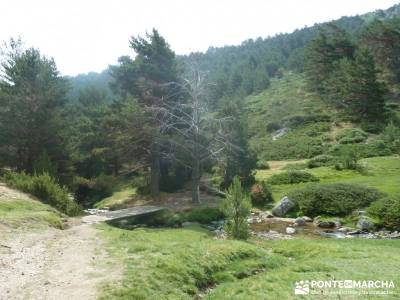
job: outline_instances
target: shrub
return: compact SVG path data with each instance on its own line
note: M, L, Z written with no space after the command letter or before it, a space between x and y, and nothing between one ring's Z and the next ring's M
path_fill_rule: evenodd
M357 155L361 158L392 155L391 147L382 140L376 140L372 142L367 144L338 144L331 147L328 152L332 155L340 157L344 151L348 151L345 149L349 147L353 147L356 149Z
M355 170L359 169L359 165L358 162L361 158L360 151L359 153L359 149L360 148L355 145L348 145L346 146L341 148L339 153L340 155L337 162L335 166L336 169L340 170L344 169L349 170Z
M368 209L368 213L377 218L381 221L382 225L390 229L400 230L400 198L398 195L397 197L389 198L388 197L380 199L377 201L372 203Z
M329 166L334 165L335 161L335 159L333 156L329 155L319 155L314 157L307 162L307 167L310 168L315 168L325 166Z
M376 200L384 196L384 194L377 190L372 188L368 188L363 186L350 184L329 184L327 185L317 184L293 191L289 193L288 197L298 205L300 212L304 215L314 217L318 215L343 216L350 214L353 210L366 207Z
M137 189L137 193L141 195L146 195L150 194L150 184L149 179L147 176L142 175L142 176L135 176L132 182L132 186Z
M337 136L336 138L340 144L348 144L361 143L366 141L368 137L367 133L360 129L354 128L350 129L345 129L340 132Z
M324 122L329 122L331 121L331 117L329 115L325 114L308 114L306 115L295 115L284 119L286 125L293 128L294 127L298 127L302 125L313 123Z
M284 173L275 174L268 179L267 183L275 185L284 184L293 184L305 182L316 182L320 180L317 177L312 174L305 171L297 170L290 170L292 171L282 172Z
M117 180L114 176L101 174L100 176L88 179L81 177L76 177L74 180L75 191L75 195L78 201L86 206L90 206L94 203L112 195L117 185Z
M264 207L269 204L274 202L272 192L269 186L263 182L260 184L258 183L253 185L251 188L251 192L250 194L252 205L256 207Z
M57 210L70 216L78 215L81 211L81 209L77 203L70 196L65 188L60 186L49 174L45 173L38 175L31 176L24 173L7 172L3 177L4 181L10 186L37 197L41 201L57 209Z
M361 126L362 130L363 130L366 132L372 133L376 134L382 131L383 127L383 123L381 122L377 122L373 123L369 122L362 122L360 126Z
M270 166L267 161L258 161L257 164L257 169L266 170L270 169Z
M197 208L182 212L182 221L197 222L204 224L208 224L212 222L213 221L217 221L223 219L224 216L222 212L219 208L206 207L202 208Z
M228 190L226 198L222 201L221 206L222 211L226 217L225 230L229 236L238 239L247 239L249 235L249 226L247 221L247 217L250 212L251 204L248 196L246 195L238 177L235 177L232 184Z
M382 135L384 145L390 148L391 152L396 153L400 153L400 128L396 126L393 122L392 122L387 125L387 126L383 132Z

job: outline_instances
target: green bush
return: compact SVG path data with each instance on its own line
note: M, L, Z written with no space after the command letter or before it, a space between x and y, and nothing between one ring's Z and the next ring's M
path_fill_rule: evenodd
M382 141L386 147L387 147L394 153L399 153L400 155L400 127L398 127L392 122L390 123L389 123L385 129L382 134Z
M228 235L236 239L247 239L250 233L247 218L250 213L251 204L249 199L241 185L241 183L238 177L235 177L232 184L228 190L226 198L222 201L221 205L221 209L225 216L226 216L225 229Z
M340 144L348 144L361 143L366 141L368 137L367 133L360 129L354 128L350 129L345 129L340 132L337 136L336 138Z
M292 170L290 171L289 171L272 175L267 181L267 183L274 185L287 184L295 184L305 182L316 182L320 180L314 175L305 171L297 170Z
M198 222L202 224L209 224L213 221L217 221L223 219L224 217L223 213L222 212L219 208L205 207L203 208L196 208L185 211L181 213L181 217L182 221L194 222Z
M331 147L328 152L331 155L340 157L343 153L348 150L345 149L349 147L355 147L357 154L360 158L364 158L380 156L387 156L392 154L390 147L390 145L381 140L376 140L372 142L367 144L338 144Z
M370 122L362 122L360 126L363 131L371 133L376 134L382 131L383 129L384 124L381 122L372 123Z
M297 115L291 116L287 118L284 118L285 125L292 128L312 123L317 123L321 122L322 123L329 122L331 121L331 117L329 115L325 114L309 114L305 115Z
M253 206L258 207L264 207L269 204L274 202L274 201L271 189L266 183L262 182L261 184L258 183L253 185L251 188L250 196L251 200Z
M112 195L115 190L118 183L116 178L114 176L101 174L100 176L88 179L81 177L76 177L74 180L75 191L75 195L79 203L83 204L86 206L90 206L94 203Z
M270 166L267 161L258 161L256 167L257 165L257 169L266 170L270 169Z
M149 176L142 175L134 177L134 178L131 185L135 188L136 188L138 194L142 195L146 195L150 194L150 181L148 177Z
M70 216L78 215L81 211L80 207L68 193L67 188L62 187L47 173L31 176L24 173L6 172L2 179L7 183L5 184L37 197L40 201L57 209L57 210Z
M340 149L339 156L335 165L336 170L343 170L341 169L350 170L356 170L360 168L359 163L358 163L361 158L361 153L360 155L359 147L356 145L346 145Z
M329 155L319 155L314 157L307 162L307 167L310 168L315 168L325 166L330 166L334 165L335 161L335 159L333 156Z
M289 193L288 197L297 204L301 214L313 217L320 215L339 216L344 216L350 214L353 210L367 207L374 201L383 197L385 195L377 190L372 188L368 188L363 186L350 184L317 184L293 191Z
M389 198L388 197L380 199L377 201L372 203L370 207L368 208L367 212L371 215L379 219L383 226L387 228L396 230L400 230L400 197L399 196L395 197Z

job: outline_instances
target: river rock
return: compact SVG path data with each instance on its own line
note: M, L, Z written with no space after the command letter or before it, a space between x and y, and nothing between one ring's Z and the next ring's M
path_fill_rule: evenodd
M313 219L307 216L303 216L302 218L307 222L312 222L313 220Z
M387 235L386 237L390 239L400 239L400 232L396 231L388 234Z
M289 227L286 228L286 233L289 234L294 234L296 232L295 228Z
M352 231L354 229L352 229L348 227L341 227L340 229L339 227L337 231L344 233L347 233Z
M299 217L295 219L294 224L296 224L298 226L304 226L306 225L306 221L303 217Z
M289 198L285 196L285 197L281 199L281 200L272 210L272 214L275 216L281 217L284 216L284 215L295 207L295 205Z
M336 225L334 221L324 221L318 220L316 223L317 226L321 228L334 228Z
M342 224L340 220L333 220L334 224L335 222L335 227L338 228L339 228L343 225Z

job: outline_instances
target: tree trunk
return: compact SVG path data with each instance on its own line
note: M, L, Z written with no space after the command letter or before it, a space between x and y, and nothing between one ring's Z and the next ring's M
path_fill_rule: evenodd
M151 151L151 173L150 186L151 196L154 198L158 197L159 193L159 189L160 171L160 159L159 146L157 143L153 143Z
M192 202L195 204L200 204L200 164L198 160L199 159L195 159L193 163L192 176Z

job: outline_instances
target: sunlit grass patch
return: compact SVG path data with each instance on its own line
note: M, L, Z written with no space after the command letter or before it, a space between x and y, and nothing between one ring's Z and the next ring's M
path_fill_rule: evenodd
M62 223L60 215L55 209L38 201L30 200L26 200L16 199L18 200L4 201L0 202L0 222L10 227L15 228L49 226L60 228L62 227Z

